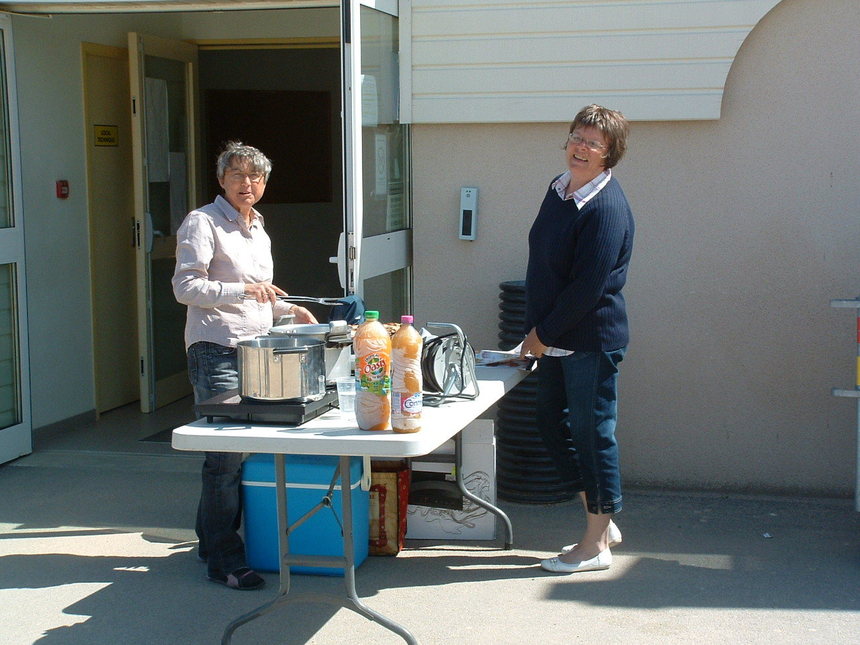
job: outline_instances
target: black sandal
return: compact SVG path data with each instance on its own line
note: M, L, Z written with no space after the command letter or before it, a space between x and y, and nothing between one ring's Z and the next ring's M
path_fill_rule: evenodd
M222 584L232 589L241 590L253 590L261 588L265 585L265 580L254 571L248 567L242 567L226 575L208 575L210 581Z

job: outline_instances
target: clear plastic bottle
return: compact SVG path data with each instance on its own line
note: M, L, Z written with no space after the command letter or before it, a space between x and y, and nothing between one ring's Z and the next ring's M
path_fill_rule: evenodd
M388 332L378 319L379 315L378 311L365 311L365 321L358 327L353 340L353 350L355 357L356 390L355 411L358 427L363 430L388 430L390 421L391 351L391 339Z
M423 403L421 359L423 340L420 334L413 326L413 316L405 315L401 317L401 328L392 336L392 348L391 425L395 433L412 433L420 430Z

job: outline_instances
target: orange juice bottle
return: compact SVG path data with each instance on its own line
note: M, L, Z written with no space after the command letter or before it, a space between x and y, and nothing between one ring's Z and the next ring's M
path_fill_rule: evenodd
M391 355L391 339L388 332L378 319L379 315L378 311L365 311L365 321L358 327L353 340L353 350L356 361L356 388L355 411L358 427L363 430L385 430L389 428L390 417Z
M422 337L413 326L413 317L405 314L401 319L401 328L392 336L392 346L391 425L395 433L412 433L420 430L423 403L421 358L423 341Z

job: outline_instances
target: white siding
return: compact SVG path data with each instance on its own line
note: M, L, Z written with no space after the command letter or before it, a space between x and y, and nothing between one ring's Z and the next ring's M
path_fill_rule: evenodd
M724 85L736 53L753 27L780 0L638 0L614 1L474 0L412 0L411 30L412 86L412 115L414 123L567 122L581 105L595 101L620 109L633 120L719 119Z

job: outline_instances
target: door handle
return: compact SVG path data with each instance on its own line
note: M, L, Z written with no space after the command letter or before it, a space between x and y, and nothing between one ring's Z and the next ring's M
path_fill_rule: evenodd
M329 263L337 265L337 269L340 286L344 288L346 284L346 265L345 242L345 236L344 232L340 232L337 247L337 255L329 258Z
M153 248L153 241L154 237L153 224L151 213L147 211L145 214L145 247L146 253L151 253Z

